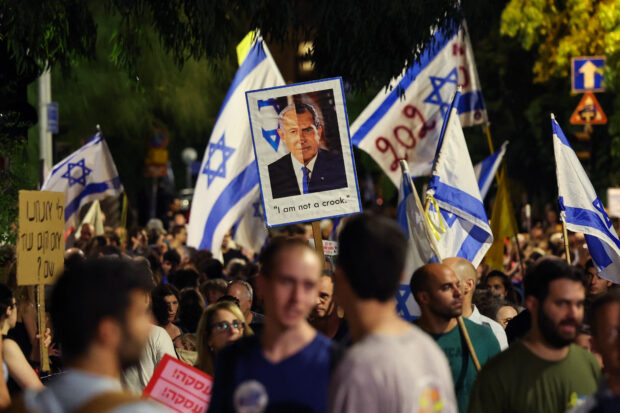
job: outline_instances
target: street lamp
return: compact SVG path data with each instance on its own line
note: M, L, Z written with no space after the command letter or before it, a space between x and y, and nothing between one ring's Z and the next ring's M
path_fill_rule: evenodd
M191 166L193 162L197 160L197 152L194 148L188 147L184 149L181 154L181 158L186 166L186 187L191 189L192 185L192 171Z

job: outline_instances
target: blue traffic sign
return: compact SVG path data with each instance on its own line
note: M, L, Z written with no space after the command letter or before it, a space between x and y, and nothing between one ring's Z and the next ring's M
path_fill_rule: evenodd
M59 131L58 122L58 104L53 102L47 104L47 131L56 135Z
M572 93L597 92L601 92L605 90L604 84L604 76L605 56L592 56L590 57L578 57L572 59L571 67Z

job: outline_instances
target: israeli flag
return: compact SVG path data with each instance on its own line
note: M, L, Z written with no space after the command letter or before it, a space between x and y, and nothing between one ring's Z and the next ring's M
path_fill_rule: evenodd
M559 194L559 203L562 217L568 230L584 233L590 254L600 276L614 283L620 283L620 241L612 224L586 173L552 113L551 117Z
M236 74L225 98L207 146L196 183L188 227L188 245L201 249L211 250L216 257L220 256L221 243L224 236L259 197L258 170L255 160L245 97L245 91L284 85L285 83L268 49L260 37L257 37Z
M442 125L447 114L453 94L457 84L463 86L463 94L457 107L457 112L463 126L470 126L487 123L487 115L471 46L464 22L456 35L447 38L441 30L436 32L432 41L417 63L391 82L388 88L383 88L359 116L351 126L352 143L369 154L381 167L397 188L399 187L402 175L399 169L399 160L403 159L407 160L411 175L415 177L430 173Z
M65 192L65 228L75 227L79 222L79 210L83 205L92 201L104 199L109 196L119 196L124 190L115 165L107 145L101 134L97 133L88 143L55 165L43 184L41 191Z
M428 236L423 207L413 184L405 161L401 159L400 164L403 176L400 189L397 210L397 221L409 241L409 251L405 269L405 276L401 283L397 296L397 310L400 316L408 321L412 321L420 315L420 309L411 292L409 284L414 271L426 264L432 262L438 262L437 254L433 249L433 239Z
M492 154L481 162L474 166L474 170L482 198L484 200L495 177L505 154L508 141L505 141L502 145L500 150Z
M259 253L268 241L268 232L265 225L263 208L260 196L258 196L250 203L250 207L245 212L238 223L235 227L233 235L233 240L241 247L250 249L255 253Z
M467 147L458 116L458 103L461 93L457 91L451 106L450 113L442 128L443 132L438 145L438 152L426 196L432 201L432 207L428 211L433 230L433 234L438 240L438 251L441 258L456 257L462 257L470 261L474 266L478 266L492 243L493 237Z

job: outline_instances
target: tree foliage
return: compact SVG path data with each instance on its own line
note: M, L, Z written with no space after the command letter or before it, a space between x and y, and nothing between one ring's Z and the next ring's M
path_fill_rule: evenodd
M141 55L148 45L144 30L138 29L145 25L153 29L165 50L170 52L179 66L190 60L205 58L214 63L229 56L241 34L257 28L268 41L281 45L293 40L310 40L314 44L309 56L319 77L341 75L356 88L370 84L386 84L401 71L404 63L413 64L430 40L432 26L453 30L452 22L462 15L457 2L450 0L400 0L385 2L373 0L307 0L294 2L282 0L259 0L250 2L241 0L105 0L101 3L76 0L47 0L43 2L2 0L0 4L0 15L3 21L0 27L0 36L20 73L34 65L41 69L45 63L68 70L76 58L94 58L98 32L92 12L94 5L103 4L109 13L121 15L121 19L113 38L114 46L111 56L115 63L133 73ZM477 1L471 8L480 6Z
M534 82L551 85L561 83L565 86L558 94L567 94L569 90L571 58L581 56L606 55L605 81L607 90L614 92L620 90L620 0L569 0L565 2L545 0L510 0L503 11L501 18L501 33L517 40L524 49L532 52L535 59L532 69ZM609 124L606 130L595 130L592 143L592 162L590 169L594 181L600 183L599 192L607 185L616 185L620 183L620 176L616 171L616 167L620 162L620 112L615 108L620 108L620 99L606 94L599 94L598 98L608 115ZM568 126L568 115L577 104L576 98L568 98L560 102L556 100L553 105L562 107L568 101L567 113L562 124Z
M57 154L59 158L68 154L80 146L95 133L95 127L98 123L106 140L133 208L141 207L139 194L145 191L144 164L148 142L157 128L164 130L170 137L169 157L179 183L184 186L184 167L179 156L184 147L193 147L202 155L226 91L237 66L233 60L221 61L216 72L206 59L187 61L181 70L174 62L174 58L159 46L156 33L148 26L139 25L134 28L141 31L145 41L154 45L144 50L134 69L134 77L129 77L125 71L119 70L111 59L115 45L114 37L121 20L120 15L111 15L100 8L94 7L93 12L98 25L99 35L95 55L92 60L73 65L70 75L64 75L59 67L52 71L53 99L59 106L61 129L55 140L64 143L64 153Z
M501 33L518 39L526 50L535 49L538 55L533 71L536 81L543 82L553 77L565 77L569 75L571 58L576 56L607 55L611 60L616 60L620 47L620 1L612 0L571 0L564 2L544 0L511 0L507 5L502 15Z

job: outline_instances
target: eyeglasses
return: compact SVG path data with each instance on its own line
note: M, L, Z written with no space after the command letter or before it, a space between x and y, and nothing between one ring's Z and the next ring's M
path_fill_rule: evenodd
M213 327L216 331L218 333L228 332L232 328L236 329L238 331L243 331L245 327L245 323L238 320L233 320L232 322L224 321L216 323Z

